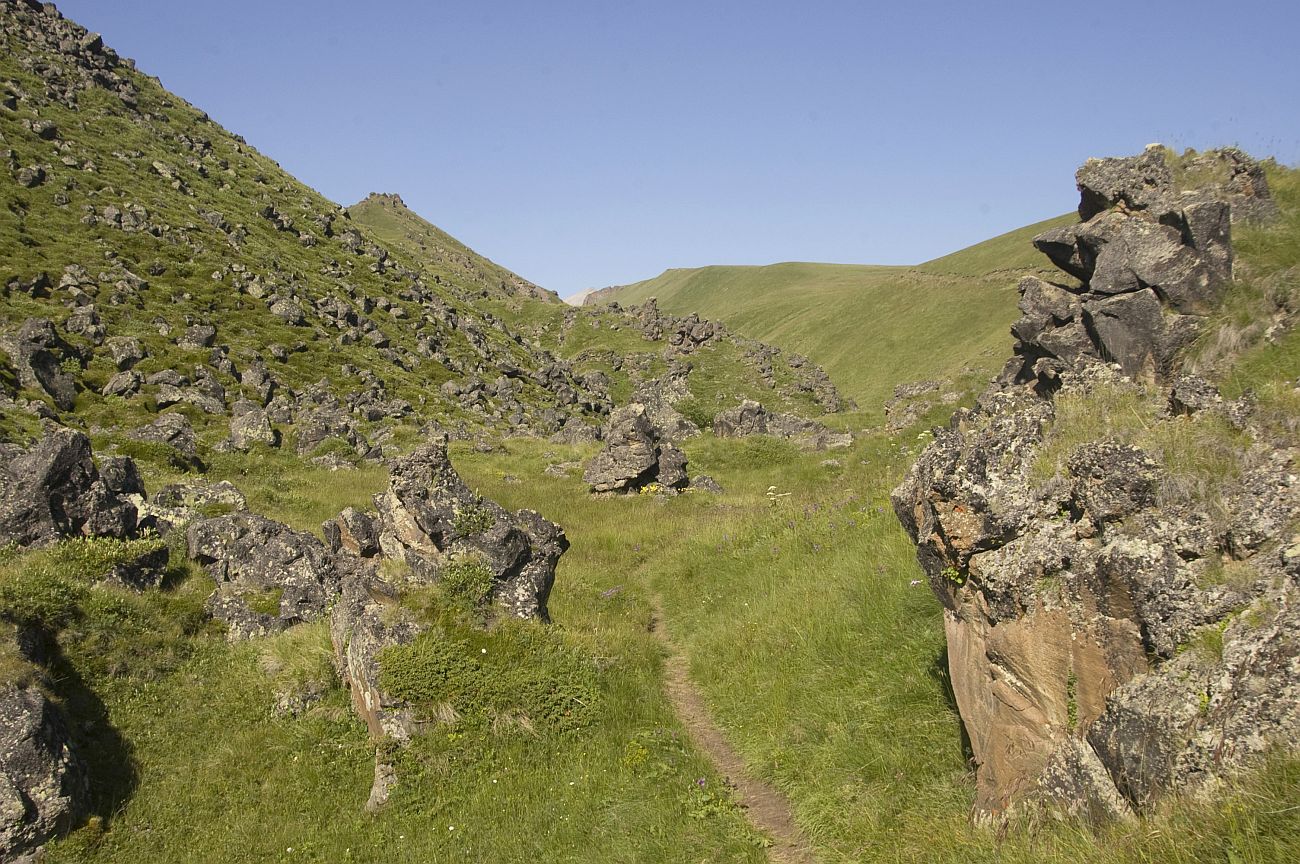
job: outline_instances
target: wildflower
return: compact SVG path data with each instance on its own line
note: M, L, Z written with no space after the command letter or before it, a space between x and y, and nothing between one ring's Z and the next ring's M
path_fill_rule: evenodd
M910 587L915 587L921 584L921 580L918 579L914 579L909 582Z

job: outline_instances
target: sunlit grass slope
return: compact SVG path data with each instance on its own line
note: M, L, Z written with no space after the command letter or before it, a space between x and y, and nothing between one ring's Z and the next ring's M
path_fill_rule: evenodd
M826 368L835 382L865 410L878 409L897 383L927 379L958 379L967 371L984 377L998 370L1006 353L1007 329L1016 316L1016 283L1021 273L1041 269L1048 264L1027 242L1035 234L1075 218L1063 216L1020 229L916 267L791 263L762 266L722 266L669 270L656 278L618 288L600 299L635 304L654 296L662 308L682 315L692 311L723 321L738 333L808 355Z
M479 254L454 237L414 212L396 195L373 194L347 209L354 222L365 227L385 244L397 249L434 272L451 272L463 280L479 286L491 294L503 293L511 295L521 292L557 303L559 297L552 292L546 292L514 273Z

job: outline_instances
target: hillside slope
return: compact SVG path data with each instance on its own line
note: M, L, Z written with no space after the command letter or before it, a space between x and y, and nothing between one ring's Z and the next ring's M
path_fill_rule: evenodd
M983 377L996 372L1007 329L1016 316L1016 282L1020 274L1042 270L1045 264L1027 241L1036 234L1069 221L1069 217L1059 217L1019 229L916 267L799 263L784 263L765 266L721 266L669 270L654 279L601 291L586 302L636 304L655 296L661 307L681 315L691 311L722 321L738 333L805 354L824 366L841 388L865 409L877 409L898 383L926 379L954 380L967 376Z
M374 236L391 248L399 249L412 260L434 272L450 272L467 283L479 286L489 295L522 296L558 303L558 295L537 286L474 251L449 234L409 209L399 195L373 193L346 209L353 221L369 230Z

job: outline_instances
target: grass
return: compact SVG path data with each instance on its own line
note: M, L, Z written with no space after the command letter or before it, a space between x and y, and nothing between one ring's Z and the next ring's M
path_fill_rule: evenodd
M670 270L656 278L624 287L604 299L627 305L655 296L662 308L681 315L695 310L705 317L721 320L738 333L807 355L824 367L839 387L878 422L880 409L896 384L927 379L957 380L970 375L983 382L1000 368L1006 353L1008 328L1017 316L1015 286L1021 273L1039 271L1048 264L1027 242L1034 235L1069 220L1059 216L916 267L789 263L758 267L726 266Z

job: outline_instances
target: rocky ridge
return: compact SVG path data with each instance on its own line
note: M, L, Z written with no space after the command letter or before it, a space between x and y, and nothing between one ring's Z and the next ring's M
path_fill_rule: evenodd
M1265 218L1274 210L1260 166L1233 150L1200 155L1218 180L1179 190L1165 152L1153 148L1138 157L1089 161L1078 173L1083 223L1039 236L1034 243L1078 283L1023 280L1015 356L971 411L958 411L892 494L894 507L943 606L951 680L977 766L976 814L1002 817L1037 803L1085 817L1123 817L1148 811L1169 794L1206 789L1279 747L1292 746L1300 729L1300 546L1293 530L1300 516L1296 439L1251 400L1225 401L1208 381L1181 373L1179 352L1201 328L1232 276L1232 222ZM1191 446L1226 454L1231 464L1189 473L1175 460ZM1113 412L1123 415L1088 440L1075 443L1075 427Z

